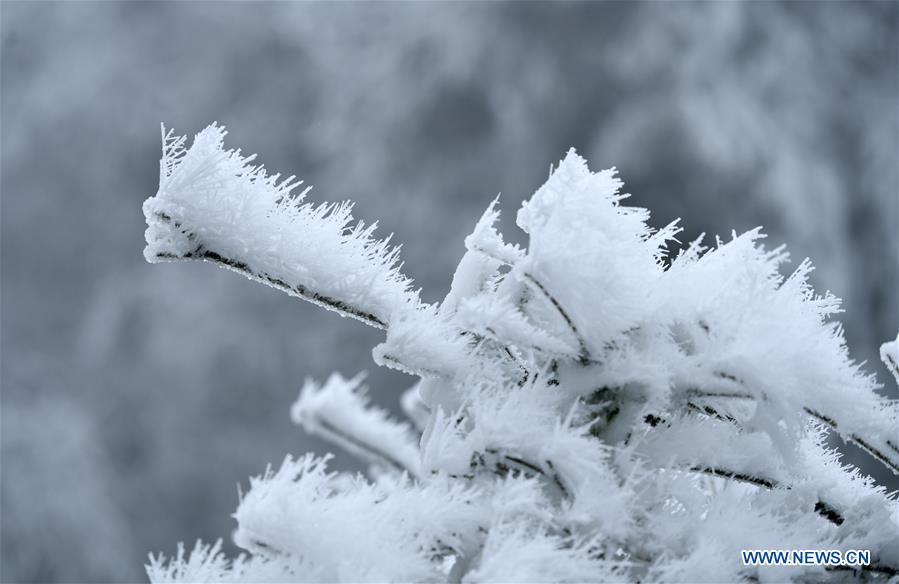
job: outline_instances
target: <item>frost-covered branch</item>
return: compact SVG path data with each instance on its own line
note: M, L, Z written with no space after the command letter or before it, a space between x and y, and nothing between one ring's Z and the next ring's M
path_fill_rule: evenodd
M292 176L282 180L279 174L268 175L262 166L253 164L256 155L244 157L239 150L224 149L225 128L214 124L197 134L188 149L185 136L177 137L163 128L163 155L160 165L160 190L143 204L147 222L145 258L151 262L183 260L209 261L313 303L380 328L385 328L393 311L417 302L417 296L409 290L410 281L398 271L398 249L372 237L376 225L353 224L351 203L312 204L304 201L310 188L295 192L302 183Z
M899 384L899 335L897 335L897 339L893 341L882 344L880 348L880 355L882 360L895 379L897 384Z
M415 476L419 475L419 458L417 441L408 425L391 420L385 411L368 404L362 382L364 376L360 374L348 380L334 372L324 385L320 386L308 379L291 410L291 416L294 422L302 426L308 433L321 436L372 463Z
M500 211L494 199L465 241L465 249L443 303L423 305L397 267L397 250L373 238L373 226L353 225L348 204L311 206L292 178L282 181L223 145L224 130L215 124L198 135L192 144L166 133L158 194L147 201L147 260L208 260L386 331L373 353L374 362L420 378L400 399L410 425L369 404L359 377L346 379L335 373L323 386L307 380L291 412L297 424L371 463L369 478L327 471L327 458L293 457L253 479L236 512L235 542L252 555L229 562L215 546L199 546L168 561L154 557L147 569L153 581L306 580L329 581L741 581L895 576L899 560L899 505L895 495L840 461L839 453L824 446L828 431L858 445L894 472L899 471L899 405L877 395L877 380L850 359L841 328L830 319L840 311L838 298L816 295L807 281L812 265L804 260L786 277L779 271L788 257L783 247L766 249L759 228L706 247L702 237L668 257L679 229L675 222L655 232L648 225L648 210L627 206L615 170L594 173L571 151L517 214L517 225L528 235L528 247L510 246L496 229ZM873 549L876 562L862 569L744 566L740 549ZM884 362L899 381L899 339L880 348Z

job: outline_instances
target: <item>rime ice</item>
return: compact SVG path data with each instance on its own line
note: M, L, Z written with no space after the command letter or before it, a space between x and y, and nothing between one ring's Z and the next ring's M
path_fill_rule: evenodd
M291 457L252 480L236 512L235 542L251 555L228 561L217 544L150 560L148 572L152 581L617 581L837 579L895 574L899 561L899 507L897 500L823 446L827 431L856 444L894 473L899 472L896 402L879 397L875 380L849 359L840 326L828 319L839 310L838 298L816 295L806 280L812 266L806 259L786 278L779 270L788 257L783 248L766 249L759 229L705 246L700 238L666 261L679 229L674 223L656 232L647 225L648 210L626 206L615 170L593 173L572 150L518 213L517 223L530 237L526 250L506 243L495 227L500 212L493 201L469 236L449 293L441 304L423 304L399 269L397 249L374 237L374 227L353 222L350 203L312 205L293 177L282 180L223 144L225 130L213 123L186 148L186 138L165 133L159 192L145 203L149 262L203 259L386 331L385 341L373 349L374 361L420 378L401 400L413 424L400 422L368 404L360 379L333 375L323 386L307 381L291 411L293 421L371 463L369 478L328 472L327 457ZM876 563L865 572L826 572L823 567L743 567L740 549L873 549ZM897 374L897 341L882 347L884 362Z

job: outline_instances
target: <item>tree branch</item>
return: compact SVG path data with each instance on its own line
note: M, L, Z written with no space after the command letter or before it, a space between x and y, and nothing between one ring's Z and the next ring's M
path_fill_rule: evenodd
M586 365L591 362L590 353L585 340L578 330L573 321L557 299L530 273L524 272L523 278L537 288L550 302L563 319L575 337L577 341L579 349L579 361L582 365Z
M884 453L873 446L866 440L855 434L844 435L839 431L837 423L833 419L805 406L804 411L809 415L823 423L842 436L849 442L854 443L893 472L895 474L899 474L899 463L892 460ZM888 439L886 441L887 446L895 451L899 455L899 450Z
M361 441L351 434L342 431L323 418L319 417L315 422L326 432L321 432L320 435L331 440L338 445L344 447L346 443L363 452L374 462L380 462L400 472L407 472L411 476L417 477L419 473L415 469L411 469L386 452L378 449L369 443Z
M807 406L803 408L805 413L823 423L847 441L855 444L886 467L895 474L899 474L899 448L888 439L884 441L886 446L895 453L893 458L883 450L874 446L869 439L863 438L855 433L842 433L837 422L831 417L821 413L814 409ZM756 396L747 392L708 392L693 388L687 390L687 394L698 397L755 400ZM723 374L719 374L741 385L744 383L734 376Z
M383 330L387 328L387 323L370 313L353 306L342 300L317 293L300 284L291 285L279 278L252 270L247 263L231 258L226 257L213 250L206 249L201 241L194 250L184 255L177 255L165 252L156 253L155 257L160 260L168 261L189 260L210 262L239 273L252 280L260 282L282 291L290 295L363 322L368 325ZM179 230L191 241L200 241L195 233L181 229L181 224L164 213L156 213L156 218L165 223L169 223L175 228Z

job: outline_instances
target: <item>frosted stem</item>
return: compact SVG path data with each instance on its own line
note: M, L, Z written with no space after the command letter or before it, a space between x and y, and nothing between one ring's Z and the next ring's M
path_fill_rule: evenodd
M291 285L279 278L252 270L245 262L225 256L212 249L207 249L194 233L181 229L181 225L166 214L157 212L156 216L161 222L171 223L174 228L180 230L188 239L197 243L196 247L191 251L180 255L169 252L157 252L154 257L163 261L203 261L210 262L238 273L250 279L270 286L288 294L349 317L353 318L378 329L386 329L387 325L383 320L372 314L351 305L344 301L317 293L300 284Z
M589 364L591 360L588 347L585 340L582 336L571 318L561 304L546 288L542 283L529 273L525 272L523 276L525 280L537 288L545 298L549 300L552 305L563 319L577 341L579 349L579 362L584 365Z

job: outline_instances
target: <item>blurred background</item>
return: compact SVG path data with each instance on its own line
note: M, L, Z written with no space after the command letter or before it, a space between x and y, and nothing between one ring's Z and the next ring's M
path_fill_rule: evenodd
M896 335L899 234L897 6L895 2L408 3L1 2L2 30L1 294L2 474L0 579L9 582L137 581L148 552L172 553L178 541L229 539L239 483L290 453L329 449L290 424L288 411L306 375L322 380L334 369L348 376L367 368L374 400L391 408L412 379L374 366L369 354L380 333L209 265L147 265L142 258L144 223L140 204L157 189L161 122L191 136L215 119L230 128L229 144L260 155L268 168L300 176L316 186L312 200L356 200L356 214L404 243L405 268L432 302L446 294L466 236L490 200L501 191L506 233L513 233L515 211L572 145L597 169L617 165L635 204L651 208L656 227L683 216L684 242L704 231L715 235L765 225L772 244L787 243L795 261L813 257L815 285L845 298L844 327L853 353L897 396L877 356L878 344ZM339 453L337 465L354 469L352 459Z

